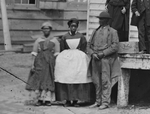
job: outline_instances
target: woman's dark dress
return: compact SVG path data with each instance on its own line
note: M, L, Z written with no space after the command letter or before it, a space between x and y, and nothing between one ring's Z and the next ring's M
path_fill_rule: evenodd
M91 102L95 101L95 89L92 82L84 83L72 84L56 82L56 99L57 101L70 100L78 100L82 101ZM78 46L77 45L77 49L78 49L84 52L86 51L86 47L87 43L85 38L82 34L78 33L73 36L68 33L65 35L64 35L60 43L60 49L61 51L70 49L66 41L66 39L72 39L81 38L81 39Z

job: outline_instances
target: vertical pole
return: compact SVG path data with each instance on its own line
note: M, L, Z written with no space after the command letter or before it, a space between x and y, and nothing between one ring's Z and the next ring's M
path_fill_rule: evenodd
M3 27L4 41L5 50L11 50L12 48L10 36L9 28L7 15L6 6L5 0L0 0L1 1L0 4L1 2L1 7L2 19Z
M90 9L90 0L87 0L87 23L86 36L87 41L89 41L89 25L90 21L89 23L90 13L89 15Z

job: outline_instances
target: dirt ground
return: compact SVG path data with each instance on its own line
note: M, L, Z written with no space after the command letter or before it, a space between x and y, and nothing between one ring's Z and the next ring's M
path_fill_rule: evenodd
M80 107L64 107L61 105L56 103L56 104L50 107L43 106L39 107L29 106L24 105L24 101L28 99L29 92L24 89L26 84L17 79L13 77L9 74L2 70L0 70L0 114L150 114L150 109L149 105L139 104L141 105L129 105L128 107L120 109L117 108L116 104L112 104L110 108L108 109L103 110L99 110L96 108L89 108L89 106L88 105ZM26 54L10 52L6 52L8 53L0 53L0 66L7 69L9 71L13 73L17 76L25 81L27 80L29 71L30 69L32 58L31 60L31 55L27 53Z

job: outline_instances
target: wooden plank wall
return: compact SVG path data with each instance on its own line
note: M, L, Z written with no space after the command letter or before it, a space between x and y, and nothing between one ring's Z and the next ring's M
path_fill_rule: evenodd
M31 8L23 6L25 8L19 8L9 1L14 1L12 0L7 0L7 8L10 30L11 39L14 44L18 42L22 44L30 42L33 42L33 40L31 37L31 36L39 34L41 34L41 29L40 29L43 22L48 21L52 21L53 28L52 35L53 36L60 34L64 34L68 31L68 27L67 23L70 18L78 18L80 21L79 30L86 30L87 22L87 0L67 0L67 2L52 2L49 0L39 0L39 7L35 6ZM1 14L0 12L0 43L2 43L4 42L3 38ZM66 9L61 9L65 7L61 7L64 5L58 5L60 4L65 4ZM47 4L53 4L48 6ZM55 3L55 8L54 6Z
M94 29L98 27L99 26L98 21L98 19L94 16L98 16L100 13L100 12L105 10L105 4L106 0L88 0L88 15L87 20L88 18L87 23L87 34L88 32L87 37L87 39L88 41ZM138 32L136 27L134 26L130 26L130 36L129 40L130 39L129 41L138 41L138 35L137 31ZM132 0L131 1L132 3ZM130 16L131 18L131 15Z
M130 41L138 41L138 32L137 27L133 26L130 25ZM132 13L130 8L130 10L130 22L131 20ZM129 1L132 3L133 0Z
M88 18L87 23L87 34L88 32L87 36L87 40L89 40L89 38L90 38L93 31L95 29L99 26L98 20L99 19L94 16L98 16L100 13L101 12L104 10L105 10L105 4L106 0L88 0L88 15L87 20Z

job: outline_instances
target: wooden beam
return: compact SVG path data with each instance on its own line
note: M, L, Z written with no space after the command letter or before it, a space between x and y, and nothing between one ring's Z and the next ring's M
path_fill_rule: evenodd
M117 103L117 107L126 107L128 104L128 100L129 90L129 86L130 74L130 70L128 69L122 69L122 76L118 77L119 81L118 79L118 94Z
M17 10L18 11L11 10L9 10L7 11L8 19L24 20L69 20L71 18L78 18L80 20L85 20L86 22L87 18L87 11L73 11L57 10L50 10L34 11L26 11L28 10L23 11ZM0 13L0 18L2 18L1 14Z
M150 55L148 54L126 54L124 55L120 55L121 68L134 69L142 69L149 70L150 68Z
M18 20L14 19L16 20L9 20L10 30L31 30L29 31L36 30L40 30L41 26L46 20ZM67 24L68 20L61 21L55 20L52 22L53 30L67 30L69 29ZM80 21L80 23L78 29L81 30L85 30L86 28L86 21ZM0 22L0 30L2 30L2 22Z
M57 9L61 10L65 9L66 10L79 10L82 11L80 10L85 11L87 10L87 3L85 2L86 3L74 2L48 2L40 1L39 4L39 8L42 9L55 9L59 10Z
M139 52L139 49L138 42L119 42L119 49L118 53L120 54L124 54L137 53Z
M4 44L5 47L5 50L9 50L12 49L11 41L10 36L9 27L7 15L6 6L5 0L1 0L1 6L2 20L3 29L4 41L5 46Z

